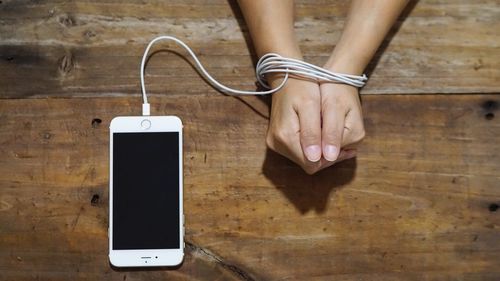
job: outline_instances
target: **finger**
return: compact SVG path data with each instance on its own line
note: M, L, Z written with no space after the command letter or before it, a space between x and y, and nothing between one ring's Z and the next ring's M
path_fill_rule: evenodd
M321 158L322 153L321 146L321 121L320 98L318 94L317 97L312 97L301 104L297 109L297 113L299 118L300 130L300 143L304 154L308 161L313 162L318 162Z
M312 174L322 169L323 162L319 161L313 162L309 161L305 156L300 143L300 136L298 132L295 138L289 138L286 143L277 142L274 150L283 155L297 164L302 167L304 171L308 174Z
M341 150L336 160L334 161L329 161L323 158L322 158L321 162L321 166L317 169L320 170L321 170L331 166L338 163L346 160L351 159L357 156L357 150L355 149L346 149L348 150L341 149Z
M365 134L362 115L360 111L356 109L351 109L347 114L345 118L345 122L342 141L342 148L353 148L364 138Z
M345 117L346 110L337 102L333 95L322 95L322 116L323 120L322 129L322 149L323 157L327 160L331 162L336 160L339 156L344 129L344 125Z
M306 159L300 143L300 133L299 120L296 111L292 109L281 117L273 116L275 119L280 120L280 127L270 127L266 141L267 145L273 150L291 160L300 166L309 174L311 174L319 170L320 166L320 162L311 162Z
M339 162L354 158L357 156L357 150L355 149L346 149L345 151L343 148L339 155L335 163L339 163Z

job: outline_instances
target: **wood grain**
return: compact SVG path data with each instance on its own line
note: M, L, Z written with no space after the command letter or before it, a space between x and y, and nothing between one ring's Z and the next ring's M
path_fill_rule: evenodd
M224 97L216 94L183 58L185 54L170 43L159 47L147 67L147 81L154 113L180 115L185 125L185 169L186 257L182 266L175 269L112 269L107 260L108 196L108 124L115 115L139 115L140 106L138 68L144 47L155 35L170 34L187 41L214 76L234 88L254 89L253 65L255 61L247 29L235 1L212 0L124 1L0 0L0 280L500 280L500 151L500 96L490 93L500 93L500 7L495 0L466 1L436 0L412 1L391 32L368 69L369 83L362 91L367 137L359 149L359 157L310 177L297 166L265 148L264 137L267 125L269 99ZM340 35L349 1L297 0L296 30L305 59L320 66L327 58Z
M359 150L358 158L328 169L314 176L307 176L294 164L265 148L264 138L267 122L267 101L252 97L238 100L232 97L175 95L152 98L153 114L174 114L181 117L185 126L185 197L187 254L184 264L176 270L122 270L111 268L107 261L108 193L108 125L113 116L138 114L140 98L0 99L0 272L0 280L498 280L500 276L500 209L500 173L500 128L499 95L363 96L367 137Z
M245 89L255 89L254 84L252 48L247 29L235 1L212 0L208 1L148 1L147 5L138 0L120 1L71 1L49 0L45 1L3 0L0 7L0 98L41 97L93 97L106 95L121 96L139 92L138 68L144 47L155 36L162 34L174 35L184 40L192 47L214 76L230 86ZM456 93L494 93L500 91L500 7L497 1L488 0L474 1L443 1L424 0L412 2L396 24L368 70L370 80L363 94ZM316 1L297 1L297 14L296 29L300 43L307 61L320 65L326 61L340 35L349 1ZM153 94L178 93L201 95L214 92L183 59L169 52L159 52L148 64L148 87ZM180 51L178 47L166 44L156 50Z

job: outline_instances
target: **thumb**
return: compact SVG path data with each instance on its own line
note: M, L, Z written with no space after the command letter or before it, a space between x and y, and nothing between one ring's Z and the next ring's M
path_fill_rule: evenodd
M321 144L321 120L320 99L318 94L317 98L313 97L300 105L299 105L298 109L298 113L300 128L300 139L302 148L305 156L311 162L318 162L321 158L322 153Z

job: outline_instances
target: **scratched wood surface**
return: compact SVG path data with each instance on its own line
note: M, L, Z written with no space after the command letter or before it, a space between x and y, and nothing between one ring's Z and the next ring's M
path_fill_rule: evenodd
M248 33L238 7L234 1L216 0L165 1L161 0L148 1L134 0L123 1L109 0L96 1L78 0L71 1L51 0L36 1L24 0L1 0L0 5L0 72L1 98L76 96L130 95L138 92L138 66L144 47L153 37L163 34L174 35L187 42L197 53L213 75L230 86L246 89L254 89L253 60ZM500 6L498 0L460 1L449 0L424 0L412 2L396 24L368 71L370 80L363 94L450 93L494 93L500 91L498 80L500 76ZM297 15L296 30L307 61L320 65L326 61L340 35L349 1L297 0ZM184 60L169 52L160 52L150 61L147 80L152 94L161 95L167 93L199 94L214 93L213 89L204 82ZM166 44L173 50L186 54L177 47Z
M0 104L0 280L499 280L500 276L500 173L500 125L500 95L372 95L363 97L367 138L360 148L359 157L313 176L306 175L296 166L280 156L266 150L264 139L268 111L267 102L255 97L241 99L213 95L200 97L181 96L152 98L153 112L157 114L177 114L185 124L185 199L187 252L184 264L176 270L120 270L111 268L107 261L108 193L108 125L113 116L139 114L139 98L3 99Z
M177 114L185 123L185 163L186 259L178 269L124 270L110 267L107 258L108 196L108 123L114 116L140 114L138 67L146 43L157 34L173 34L189 43L216 78L235 88L254 89L253 64L255 60L245 25L234 1L213 0L125 1L0 0L0 280L500 280L500 94L500 50L500 4L493 0L465 1L439 0L412 1L368 69L370 80L362 92L367 136L357 158L309 177L291 162L266 149L264 139L270 100L253 97L239 99L217 95L178 54L167 52L166 48L185 54L170 44L163 45L148 64L147 79L152 96L153 114ZM297 32L306 60L321 65L327 58L339 36L349 1L301 0L297 2Z

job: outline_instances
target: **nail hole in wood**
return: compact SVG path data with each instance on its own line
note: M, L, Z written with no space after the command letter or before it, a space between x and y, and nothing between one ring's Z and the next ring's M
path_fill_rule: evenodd
M84 36L88 38L92 38L96 36L97 35L95 31L92 30L88 30L84 32Z
M94 118L91 123L91 124L93 128L97 128L102 122L102 120L98 118Z
M492 112L485 114L485 119L490 120L494 119L495 116L494 113L490 113Z
M499 205L495 203L491 203L493 204L490 204L488 209L489 209L490 212L496 212L498 210L499 206Z
M91 199L91 205L93 206L97 206L97 205L99 202L99 196L98 194L94 194Z

